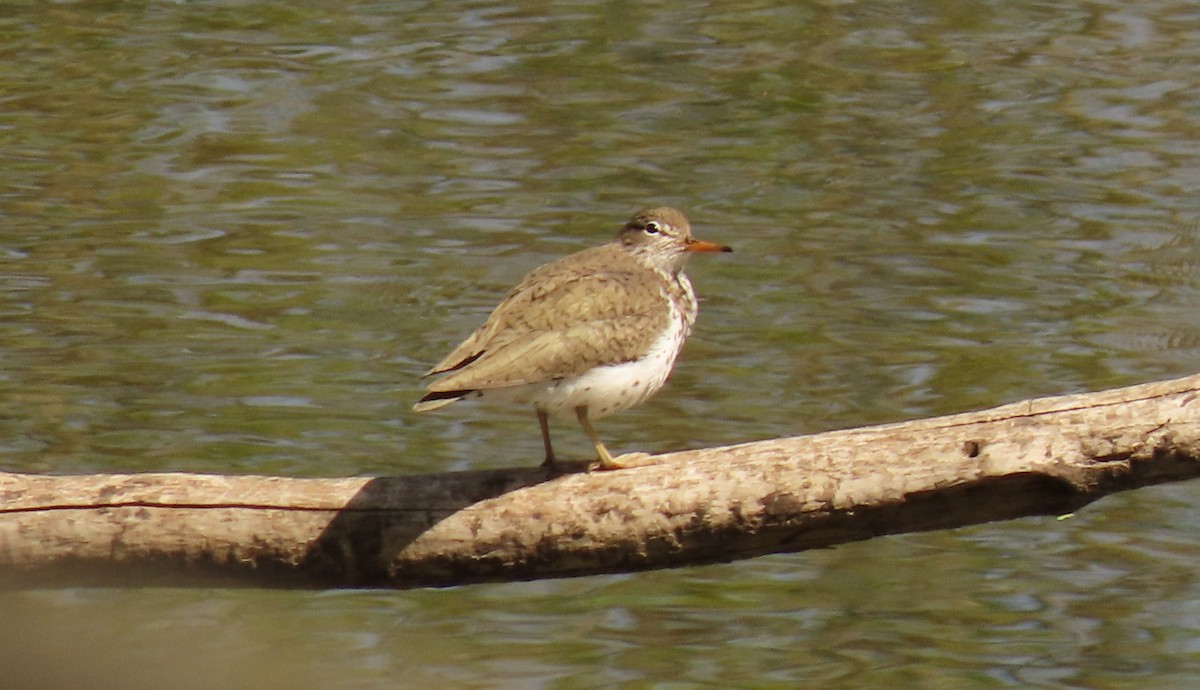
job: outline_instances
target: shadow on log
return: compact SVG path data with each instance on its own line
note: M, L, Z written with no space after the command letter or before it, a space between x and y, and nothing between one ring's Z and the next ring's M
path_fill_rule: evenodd
M1200 476L1200 375L1102 392L1031 400L974 413L648 457L632 469L588 474L575 465L559 476L528 468L374 478L295 478L171 473L56 476L0 473L0 587L95 586L422 587L621 572L734 560L772 553L801 551L890 534L948 528L1032 515L1067 513L1112 492Z

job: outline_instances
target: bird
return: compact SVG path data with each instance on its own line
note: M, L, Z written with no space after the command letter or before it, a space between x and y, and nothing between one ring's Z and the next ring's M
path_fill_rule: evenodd
M624 467L604 445L591 421L644 402L664 385L698 314L697 298L683 267L693 253L732 252L728 246L694 238L684 213L671 207L654 207L635 213L612 241L562 257L530 271L500 302L481 325L421 378L442 375L427 384L426 392L412 408L418 412L435 410L472 396L532 405L536 413L546 453L542 466L553 471L556 461L549 430L549 417L575 417L594 447L598 459L588 470L615 470Z

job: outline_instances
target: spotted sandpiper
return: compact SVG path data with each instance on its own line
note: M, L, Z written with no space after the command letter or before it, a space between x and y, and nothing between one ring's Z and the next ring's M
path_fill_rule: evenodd
M590 420L638 405L663 387L698 313L697 303L691 283L682 270L691 252L730 252L730 247L693 238L686 217L677 209L662 207L637 212L622 228L614 241L567 256L534 269L501 301L484 323L425 375L446 374L428 384L426 393L413 407L418 412L436 409L468 397L479 396L531 404L537 413L546 454L543 466L553 468L555 461L547 417L574 414L594 446L599 460L592 468L608 470L622 468L604 446Z

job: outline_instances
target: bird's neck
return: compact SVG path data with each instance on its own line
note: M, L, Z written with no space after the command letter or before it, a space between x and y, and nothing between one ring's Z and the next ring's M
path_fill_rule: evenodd
M686 253L681 252L677 254L666 256L660 253L651 251L644 248L627 246L623 248L642 266L655 272L670 280L682 274L684 266L688 257Z

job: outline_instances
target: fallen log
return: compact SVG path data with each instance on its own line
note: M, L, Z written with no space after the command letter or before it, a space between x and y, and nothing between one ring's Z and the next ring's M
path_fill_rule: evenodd
M534 467L392 477L298 478L170 473L60 476L0 473L0 587L188 585L232 585L270 587L422 587L623 572L725 561L828 546L890 534L948 528L1032 515L1068 513L1113 492L1200 476L1200 375L1106 391L1029 400L982 411L871 427L638 458L635 468L586 474L582 463L556 475Z

